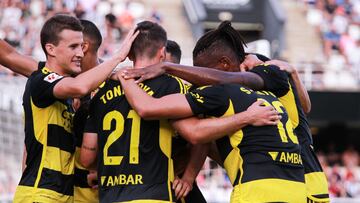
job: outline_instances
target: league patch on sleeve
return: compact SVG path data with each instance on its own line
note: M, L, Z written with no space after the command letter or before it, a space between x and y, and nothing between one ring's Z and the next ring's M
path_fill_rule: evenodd
M50 83L52 83L64 77L55 73L52 73L48 75L44 78L44 81L46 81Z

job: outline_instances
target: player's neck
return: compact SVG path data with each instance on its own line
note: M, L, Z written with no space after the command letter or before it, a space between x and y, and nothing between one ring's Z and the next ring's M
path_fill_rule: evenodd
M97 52L96 54L87 53L82 60L82 72L84 72L93 68L99 64L100 64L99 60L97 56Z
M155 57L156 58L148 59L150 58L146 58L136 59L134 62L134 68L142 68L152 65L156 64L162 61L159 58Z
M68 72L67 74L66 72L60 65L53 60L49 59L46 62L45 67L51 70L51 71L63 76L69 76Z

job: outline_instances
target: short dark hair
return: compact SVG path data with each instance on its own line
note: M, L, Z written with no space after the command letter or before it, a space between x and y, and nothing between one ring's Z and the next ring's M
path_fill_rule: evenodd
M206 52L207 53L224 52L231 53L234 57L239 63L243 62L245 58L244 46L246 46L245 42L240 33L233 28L230 21L223 21L217 29L209 31L202 36L197 42L193 51L193 58L194 60L197 56Z
M158 24L153 22L147 21L143 21L139 23L138 23L135 31L141 31L135 39L131 47L130 52L130 56L135 57L140 57L145 56L151 58L155 57L157 51L162 47L166 46L167 39L167 35L165 30Z
M46 55L47 53L45 46L47 43L51 43L55 45L58 45L60 39L59 34L62 31L66 29L82 32L83 28L79 20L75 17L69 15L61 14L57 14L52 17L46 21L41 30L40 37L42 48Z
M84 19L80 20L81 24L82 25L84 29L83 30L83 35L91 40L91 42L93 45L94 50L97 51L100 46L102 42L102 36L99 30L96 25L92 22L87 20L82 20Z
M171 54L171 58L175 61L173 62L180 63L182 53L181 52L180 46L174 41L171 40L167 40L166 48L166 52L170 53Z

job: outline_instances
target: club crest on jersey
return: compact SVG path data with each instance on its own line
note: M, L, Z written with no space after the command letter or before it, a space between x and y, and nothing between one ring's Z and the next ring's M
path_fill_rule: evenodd
M55 73L52 73L48 75L44 78L44 81L46 81L50 83L54 83L53 82L62 78L64 77L62 76L61 76Z

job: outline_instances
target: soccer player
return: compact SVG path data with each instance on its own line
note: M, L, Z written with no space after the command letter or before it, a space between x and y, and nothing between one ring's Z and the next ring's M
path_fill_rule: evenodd
M173 164L171 157L171 143L173 132L167 120L156 120L148 121L141 119L137 113L131 108L125 97L122 86L118 81L108 80L99 90L92 100L90 107L90 116L87 124L81 151L81 160L83 165L89 168L98 166L99 184L99 194L100 202L124 202L128 201L139 202L149 201L164 202L174 202L175 200L171 184L174 178ZM145 21L138 24L137 29L140 33L133 43L130 53L130 57L134 62L135 69L157 63L165 59L165 47L167 39L166 33L162 27L155 23ZM152 97L159 97L174 93L186 93L187 89L180 80L168 75L162 75L139 85ZM257 102L247 112L226 119L228 125L216 126L211 123L214 128L212 133L232 129L236 129L242 124L259 122L264 114L260 113L262 107ZM268 120L261 123L274 124L272 120L277 117L272 110L265 115L270 115Z
M96 179L96 171L89 172L88 170L81 166L79 161L80 149L82 141L83 130L86 120L90 95L81 98L81 104L80 108L76 110L74 117L74 133L76 137L75 166L74 174L75 178L74 185L75 185L74 192L74 202L98 202L98 193L97 189L91 189L90 183ZM81 69L83 73L99 64L99 60L97 56L97 51L102 41L102 37L96 25L89 21L85 20L80 20L83 27L83 39L84 37L83 48L84 56L81 62ZM0 61L3 65L7 65L9 67L15 72L22 74L28 77L32 72L36 70L35 66L37 62L32 58L20 54L13 48L3 41L0 41L0 47L4 50L0 54ZM40 62L38 68L40 69L45 66L45 62ZM24 158L26 158L26 149L24 149Z
M227 71L231 70L236 72L226 72L199 67L192 67L175 64L164 63L140 70L129 70L125 73L127 78L134 77L139 77L138 82L165 72L178 76L194 84L199 85L226 83L237 83L242 84L257 90L265 89L274 93L284 105L289 115L296 133L299 139L302 150L301 153L305 171L305 178L307 190L308 202L329 202L328 187L327 180L325 175L314 152L312 144L312 138L308 122L305 115L310 111L311 105L306 90L303 86L296 71L289 64L277 61L270 61L265 64L256 60L251 60L253 56L248 56L244 57L240 68L245 70L254 67L250 72L239 72L239 67L233 65L233 61L229 59L229 54L225 52L213 52L214 50L222 48L221 41L223 32L219 29L227 24L230 26L230 22L224 22L217 30L211 31L198 41L193 53L194 61L194 65L202 66L206 67L210 64L223 64ZM277 65L291 73L290 78L287 73L272 65ZM235 50L241 48L243 44L233 44ZM234 38L228 38L229 43ZM263 57L264 61L269 59Z
M118 202L134 200L145 201L143 200L172 201L174 198L170 183L173 179L173 169L171 157L171 140L172 132L168 125L166 120L144 121L131 109L126 100L119 82L112 80L108 80L99 90L92 100L90 107L90 116L84 136L83 144L81 154L81 158L83 165L88 167L95 163L96 153L93 149L98 145L98 152L97 157L98 161L99 189L100 202ZM145 66L157 63L165 59L165 47L167 39L165 30L157 24L147 21L138 24L137 29L140 33L134 42L130 52L130 57L134 62L135 67ZM157 97L173 93L185 93L187 90L183 83L178 79L165 75L141 85L150 94ZM95 146L92 145L94 141Z
M71 104L71 98L81 97L98 87L101 82L105 80L115 66L126 58L131 45L132 40L137 36L132 31L118 53L109 60L87 72L80 74L74 78L70 75L75 75L81 72L80 64L83 57L82 45L83 43L82 27L79 20L71 16L65 15L55 15L46 21L40 33L42 47L47 57L46 65L32 73L28 79L24 94L23 101L25 116L25 145L27 153L26 162L26 166L15 194L14 202L73 202L74 178L74 162L75 140L71 130L72 126L73 110Z
M243 86L239 85L204 86L185 95L175 94L157 98L151 98L132 81L126 81L120 78L127 98L129 102L142 118L185 118L190 116L203 114L216 117L227 116L244 111L255 101L262 100L266 106L272 106L282 113L282 119L277 126L265 126L259 127L247 126L227 136L211 135L207 134L205 129L199 130L198 121L196 117L175 121L173 125L179 133L192 143L206 143L212 140L216 140L219 151L229 178L234 188L230 202L305 202L306 200L303 168L300 153L300 148L297 137L293 132L291 123L283 106L277 99L273 93L266 91L255 92Z
M74 174L75 178L74 183L74 202L93 203L99 202L98 195L98 190L95 188L97 180L96 171L90 171L83 167L80 162L80 151L82 143L83 134L87 116L88 116L88 111L90 100L91 95L89 94L80 99L80 106L76 111L73 120L73 129L76 140L75 163L75 169ZM94 23L87 20L80 20L81 24L83 27L83 39L84 37L83 48L84 56L82 60L81 65L82 73L93 68L100 64L100 60L98 57L98 49L102 42L102 37L100 32Z
M81 147L83 131L87 115L87 111L90 95L87 95L81 99L81 104L80 108L76 110L74 117L74 133L76 137L76 143L77 147L75 153L75 169L74 174L75 178L74 185L75 185L74 192L74 202L98 202L98 191L95 189L89 189L92 187L87 183L96 177L94 171L90 174L88 170L81 166L79 162L79 147ZM83 27L83 36L84 40L83 47L84 56L81 62L82 73L94 67L99 64L99 60L97 56L97 51L102 42L102 38L100 33L96 26L92 22L85 20L80 20ZM19 54L16 50L3 41L0 41L0 47L4 50L0 54L0 62L4 65L10 66L13 71L28 77L32 72L36 70L36 61L30 57ZM38 68L39 70L45 66L45 62L40 62ZM26 157L26 149L24 149L24 161Z
M206 201L195 181L181 181L180 177L182 177L186 167L196 168L193 173L199 173L195 171L201 170L202 164L204 159L205 162L206 155L208 151L208 144L203 145L194 147L180 136L179 135L174 137L172 144L172 156L174 163L175 179L173 185L174 190L179 203L192 202L202 203ZM166 56L165 61L179 64L181 59L181 50L179 45L174 41L168 39L166 46ZM199 154L202 154L198 156L191 156L191 154ZM195 182L191 185L186 184L189 182ZM191 163L196 163L196 166L192 166ZM185 80L184 83L188 84Z
M182 53L180 47L176 42L172 40L168 40L166 46L166 56L165 61L166 61L179 64L180 62Z
M249 66L243 67L259 75L264 81L264 86L268 88L275 88L273 89L281 88L279 81L281 80L288 83L288 90L281 97L279 94L279 99L288 111L295 130L294 131L298 136L301 146L301 155L302 155L305 172L305 180L307 191L307 202L313 203L317 202L321 203L325 202L329 202L328 186L327 179L317 158L314 150L311 132L305 113L309 113L311 106L309 103L308 95L300 80L300 79L296 70L293 66L285 62L277 60L266 61L265 64L260 60L253 56L247 57L247 61L252 61L253 66ZM275 65L290 73L291 77L278 77L280 70L270 65Z
M232 202L240 202L244 201L257 202L271 202L275 201L288 202L304 202L306 198L302 163L296 160L297 166L292 158L301 159L300 150L297 138L292 132L291 121L287 119L287 115L282 105L271 92L261 92L254 96L253 93L246 88L237 86L207 87L201 88L187 96L177 96L172 95L156 100L146 99L138 95L144 95L142 91L138 91L132 83L126 83L132 85L131 88L124 84L125 92L129 101L140 115L147 114L154 116L164 117L169 115L186 117L189 110L193 114L209 113L213 116L220 116L228 110L240 111L242 105L246 106L246 101L260 97L269 100L268 105L273 104L279 111L284 112L283 117L286 117L282 125L278 126L279 133L259 129L248 130L246 126L241 133L220 139L217 142L219 150L223 159L225 168L234 186L234 191L232 197ZM220 25L218 29L203 36L198 42L194 50L194 64L216 68L221 70L234 71L238 70L240 63L246 58L242 47L243 41L238 33L231 27L230 23L225 22ZM185 129L177 129L181 135L186 136L193 141L208 141L209 137L202 137L188 130L186 126L182 125ZM269 137L272 141L270 145L263 145L264 137L261 137L266 133L274 135ZM296 155L290 155L294 152L285 151L292 147L296 148ZM258 191L263 195L257 197L252 193ZM291 159L287 159L282 152L284 152L292 157ZM142 106L141 102L145 102L151 105L146 107ZM241 160L241 168L236 164L236 160ZM260 151L259 155L255 155L252 150ZM171 107L164 103L174 102ZM261 96L263 94L272 96L265 98ZM288 165L281 165L285 159ZM193 122L184 122L191 125L195 125ZM255 187L261 188L262 191L256 190ZM136 100L132 100L135 96L139 98ZM273 137L276 134L280 136L277 138ZM217 39L212 42L208 39ZM285 90L281 88L278 93ZM162 109L156 108L161 105ZM251 150L247 148L252 145ZM288 191L294 193L289 195ZM240 102L245 101L245 105ZM251 133L255 134L248 137ZM280 151L280 153L271 153ZM219 137L211 137L214 139ZM209 100L207 104L206 99ZM233 106L229 107L231 103Z

